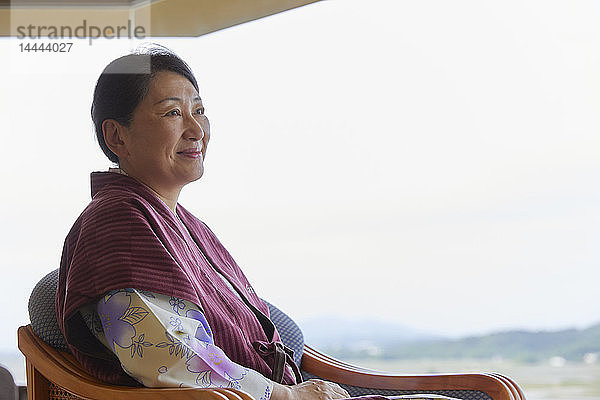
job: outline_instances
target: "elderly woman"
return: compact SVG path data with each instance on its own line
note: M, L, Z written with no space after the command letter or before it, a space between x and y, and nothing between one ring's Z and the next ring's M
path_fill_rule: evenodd
M93 98L92 115L99 144L105 154L118 168L91 175L92 201L75 222L64 243L56 301L58 323L71 351L87 371L101 380L114 384L159 387L232 387L246 391L258 400L325 400L349 397L347 392L336 384L317 380L303 382L291 353L281 342L277 331L269 318L269 311L234 260L207 226L177 202L183 187L203 176L203 164L210 137L210 129L196 80L187 64L167 49L155 48L140 54L127 55L111 62L98 79Z

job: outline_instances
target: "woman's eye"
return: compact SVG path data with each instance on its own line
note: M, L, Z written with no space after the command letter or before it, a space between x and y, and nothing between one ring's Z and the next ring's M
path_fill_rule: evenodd
M204 114L205 110L204 107L201 107L197 109L196 112L198 114Z
M177 116L181 115L180 111L177 109L173 109L175 110L172 110L166 113L165 116Z

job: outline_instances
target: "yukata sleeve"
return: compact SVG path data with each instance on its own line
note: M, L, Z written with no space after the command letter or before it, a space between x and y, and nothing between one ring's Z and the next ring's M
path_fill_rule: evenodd
M204 388L217 387L241 389L257 400L269 400L274 383L256 371L232 362L222 350L214 344L212 331L203 314L198 306L182 299L131 289L124 289L110 292L97 302L97 311L103 330L104 342L118 358L125 372L147 387L200 387Z

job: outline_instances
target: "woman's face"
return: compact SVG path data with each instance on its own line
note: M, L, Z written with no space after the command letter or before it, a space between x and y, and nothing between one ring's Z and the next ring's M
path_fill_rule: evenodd
M198 93L190 81L183 76L169 71L163 71L158 73L152 81L147 95L134 110L132 124L124 129L122 140L125 144L127 154L119 159L121 167L130 175L162 194L180 190L184 185L200 178L203 174L203 163L210 134L209 122L204 113L204 108Z

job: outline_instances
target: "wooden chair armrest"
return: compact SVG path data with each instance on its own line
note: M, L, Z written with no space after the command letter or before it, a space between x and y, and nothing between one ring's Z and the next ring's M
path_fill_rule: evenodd
M136 388L111 385L101 382L84 371L70 354L54 349L41 340L28 325L18 328L18 347L25 357L27 365L28 391L44 391L43 384L37 387L31 381L36 374L41 374L46 380L45 391L48 387L47 380L84 399L138 400L166 400L170 399L185 400L254 400L250 395L242 391L231 389L170 388Z
M470 373L466 374L408 375L389 374L352 365L333 358L305 345L301 367L305 371L324 379L348 385L376 389L399 390L411 390L423 392L449 390L474 390L486 393L494 400L520 400L525 398L517 384L508 378L495 374L482 374Z
M511 378L501 374L495 373L490 374L502 380L511 390L515 399L525 400L525 395L524 393L518 384Z

